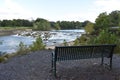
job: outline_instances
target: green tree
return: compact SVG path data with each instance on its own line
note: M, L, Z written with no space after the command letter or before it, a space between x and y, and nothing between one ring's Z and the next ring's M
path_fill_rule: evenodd
M87 20L83 22L82 23L82 27L85 27L88 23L92 23L91 22Z
M51 25L50 25L49 21L45 20L46 19L37 18L36 21L35 20L33 27L34 25L34 29L39 30L45 30L43 31L47 30L50 30L51 29Z
M90 38L90 39L88 43L89 44L116 44L117 46L115 49L115 53L120 53L120 41L119 37L115 35L115 34L110 32L107 30L102 30L98 36Z
M109 14L110 22L110 26L113 27L119 26L120 22L120 11L116 10L117 11L113 11Z
M86 27L85 25L85 30L87 34L92 34L90 33L94 32L94 24L89 22L90 23L87 23Z
M120 42L120 41L116 35L112 33L107 30L102 30L98 36L96 37L93 38L95 39L92 39L91 43L94 44L116 44Z
M95 26L95 30L99 32L100 30L107 29L111 26L109 26L110 24L110 22L109 17L106 12L102 13L97 17L99 18L96 18L95 23L96 21Z
M56 30L60 30L60 27L58 23L56 22L50 22L51 26L51 28L55 29Z

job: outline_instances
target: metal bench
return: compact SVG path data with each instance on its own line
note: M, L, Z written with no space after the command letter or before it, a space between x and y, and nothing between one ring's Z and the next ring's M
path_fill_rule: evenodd
M55 78L56 76L56 62L58 61L73 60L85 59L94 58L101 58L101 63L103 66L104 57L110 58L110 62L109 66L111 70L112 68L112 59L114 48L117 46L114 44L106 44L104 45L92 45L78 46L57 46L56 45L55 50L52 54L52 71L53 71Z

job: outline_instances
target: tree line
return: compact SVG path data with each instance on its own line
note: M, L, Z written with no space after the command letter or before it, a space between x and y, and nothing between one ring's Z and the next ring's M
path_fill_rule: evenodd
M16 19L10 20L4 19L6 20L0 20L0 27L32 27L33 26L33 22L28 20L22 19Z
M49 21L45 19L41 18L37 18L36 20L29 21L31 20L20 19L6 20L0 20L0 27L31 27L32 29L39 30L48 30L57 29L55 30L64 29L80 29L85 27L87 26L89 26L87 27L91 29L90 25L91 27L91 25L94 26L94 27L96 31L100 29L102 29L106 27L113 27L120 26L120 11L116 10L117 11L113 11L109 14L105 13L107 12L100 13L98 17L96 18L95 23L93 23L89 21L87 21L87 20L83 22L77 21L59 21L55 22L53 21Z
M53 29L57 30L62 29L78 29L82 28L89 22L91 21L78 22L80 21L59 21L55 22L53 21L49 21L45 19L41 18L37 18L36 20L31 20L33 21L23 19L19 19L7 20L8 19L4 20L0 20L0 27L14 27L12 28L17 27L31 27L32 29L39 30L49 30Z

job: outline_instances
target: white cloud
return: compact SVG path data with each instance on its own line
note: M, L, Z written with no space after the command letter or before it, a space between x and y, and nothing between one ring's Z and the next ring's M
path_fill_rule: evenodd
M83 21L88 20L94 22L98 15L98 14L93 11L94 12L90 11L92 12L82 12L70 13L59 16L58 16L56 21L61 20L61 21L63 20L70 21L74 21L72 20L76 21L85 22ZM54 20L55 20L55 19L54 18Z
M95 3L97 7L98 8L103 11L110 12L116 10L120 10L120 0L96 0Z
M24 9L26 8L24 8L16 2L13 0L4 0L4 4L0 7L0 16L1 14L0 19L11 19L15 18L13 19L20 18L26 18L26 19L30 17L32 15L30 14L31 12Z

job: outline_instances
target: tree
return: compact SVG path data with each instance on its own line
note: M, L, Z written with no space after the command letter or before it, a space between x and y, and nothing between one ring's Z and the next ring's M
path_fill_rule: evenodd
M107 28L111 26L109 26L110 22L109 17L106 12L102 13L97 17L99 18L96 18L95 23L96 21L95 26L95 30L99 32L99 30L107 29Z
M94 30L94 24L89 22L90 23L87 23L86 27L85 25L85 30L87 34L91 34Z
M55 29L56 30L60 30L60 27L58 23L56 22L50 22L51 26L51 28Z
M113 11L109 14L110 22L110 26L113 27L119 26L120 22L120 11L116 10L117 11Z
M82 23L82 27L85 27L88 23L92 23L91 22L87 20L83 22Z
M34 25L34 29L39 30L45 30L43 31L47 30L50 30L51 28L49 21L45 20L46 19L37 18L36 21L35 20L33 27Z
M95 40L92 40L93 44L116 44L120 42L120 41L116 35L112 33L107 30L102 30L98 36L93 39Z

